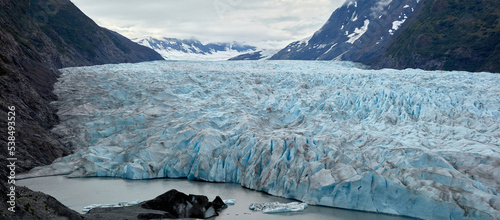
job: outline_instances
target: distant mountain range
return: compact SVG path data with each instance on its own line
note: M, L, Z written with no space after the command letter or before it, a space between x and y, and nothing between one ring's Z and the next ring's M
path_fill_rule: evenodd
M276 60L282 59L303 60L343 60L363 63L375 68L418 68L432 70L458 70L500 72L500 14L498 10L500 4L499 0L487 1L431 0L349 0L334 12L323 27L309 38L291 43L285 48L270 58Z
M160 38L150 37L145 37L141 38L133 39L137 43L155 50L157 52L162 55L164 59L169 60L226 60L232 57L242 54L256 51L257 47L236 42L228 43L212 43L204 44L195 39Z

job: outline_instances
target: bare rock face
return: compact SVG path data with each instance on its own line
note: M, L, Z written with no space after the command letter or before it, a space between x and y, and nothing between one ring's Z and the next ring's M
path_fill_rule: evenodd
M18 187L7 183L8 175L10 176L5 169L0 169L0 180L1 178L0 187L0 201L0 219L59 219L78 220L83 219L83 216L75 211L68 208L53 197L43 193L33 191L25 187ZM15 189L10 188L15 186Z

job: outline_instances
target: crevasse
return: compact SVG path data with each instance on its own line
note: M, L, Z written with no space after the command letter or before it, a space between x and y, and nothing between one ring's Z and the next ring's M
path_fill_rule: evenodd
M220 182L234 182L246 187L313 204L429 219L454 218L500 219L500 122L500 75L488 73L446 72L431 72L419 70L367 70L348 62L265 61L253 62L162 62L110 65L62 69L63 74L56 86L55 92L60 99L52 104L57 108L61 123L53 130L63 137L64 142L75 149L75 154L59 159L51 165L34 169L21 177L61 174L68 174L73 177L92 176L107 176L134 179L161 178L165 177Z

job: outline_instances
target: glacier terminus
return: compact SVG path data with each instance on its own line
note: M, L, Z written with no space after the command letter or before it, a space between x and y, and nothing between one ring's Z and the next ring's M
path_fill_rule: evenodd
M500 74L482 73L384 69L370 70L351 62L311 61L237 61L227 62L158 61L146 63L107 65L61 69L62 75L54 90L59 99L51 104L57 109L61 123L52 130L62 137L65 144L73 148L75 153L57 160L52 165L36 168L22 177L66 174L72 177L115 177L131 179L178 178L216 182L230 182L281 197L292 198L311 205L319 205L429 219L500 219Z

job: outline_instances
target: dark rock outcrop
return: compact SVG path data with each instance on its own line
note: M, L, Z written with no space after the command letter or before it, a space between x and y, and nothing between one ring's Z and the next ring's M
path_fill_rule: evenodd
M206 196L196 195L187 195L183 193L176 190L171 190L151 200L150 200L142 204L141 207L147 209L159 210L164 211L169 215L175 218L209 218L217 215L216 210L220 210L226 204L220 204L221 199L218 196L216 199L218 205L214 205L211 201L210 203Z
M52 92L54 84L57 80L59 73L56 69L64 67L111 63L152 61L163 59L160 55L150 49L136 44L125 38L98 26L69 1L65 0L0 0L0 145L5 147L0 148L0 159L2 166L0 172L1 200L7 201L6 196L10 186L6 184L7 176L7 157L17 158L15 173L25 172L36 166L50 164L53 160L71 153L69 146L64 146L55 135L50 132L51 128L58 123L58 118L53 108L49 104L57 98ZM17 188L19 203L15 205L16 212L6 211L8 207L5 202L0 202L0 219L49 219L53 216L65 216L70 219L78 218L79 215L65 214L68 209L50 197L40 195L38 201L42 201L41 209L29 207L39 203L34 200L29 202L30 195L39 195L25 188ZM15 119L9 122L15 122L15 154L11 156L7 148L8 138L8 120L7 115L11 106L15 107Z
M16 187L16 206L14 214L5 207L7 199L4 193L5 184L0 184L2 194L1 198L3 203L0 206L0 219L65 219L76 220L83 219L83 216L75 211L68 208L51 196L40 192L35 192L25 187Z
M211 203L206 196L196 195L187 195L176 190L171 190L151 200L143 202L137 205L127 207L107 208L98 208L90 210L85 216L85 218L94 219L134 219L133 215L138 219L183 218L193 218L204 219L219 215L217 212L227 207L219 196Z

